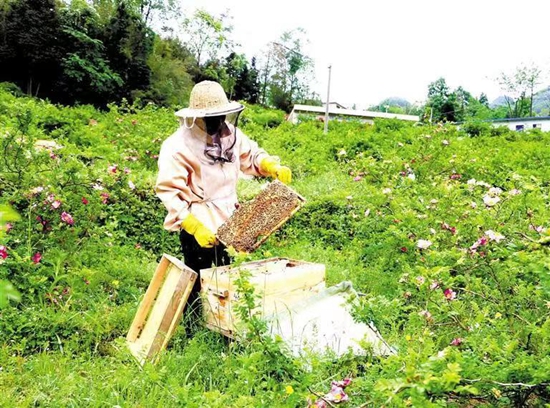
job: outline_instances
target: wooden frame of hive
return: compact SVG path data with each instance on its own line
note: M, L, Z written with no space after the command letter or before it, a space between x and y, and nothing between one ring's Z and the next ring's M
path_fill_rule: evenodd
M242 204L222 226L217 230L217 239L227 247L231 247L240 252L251 252L258 248L267 238L287 221L304 205L306 200L289 187L275 179L250 202Z
M261 317L266 317L276 314L278 310L285 310L325 289L325 265L321 264L283 258L271 258L264 260L249 262L236 266L223 266L201 270L201 293L203 312L206 326L210 329L221 333L228 337L235 338L242 332L243 328L241 320L238 315L237 310L241 295L235 282L240 276L240 272L244 270L250 274L249 282L260 299L258 307L253 311L259 313Z
M139 306L127 335L127 343L130 351L142 366L147 361L155 363L160 352L165 349L176 327L198 275L179 260L164 253L158 265L146 292Z

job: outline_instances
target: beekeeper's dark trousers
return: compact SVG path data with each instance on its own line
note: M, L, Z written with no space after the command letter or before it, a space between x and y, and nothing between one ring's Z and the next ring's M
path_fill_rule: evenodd
M225 250L225 246L220 244L212 248L202 248L197 242L193 235L192 235L181 229L180 236L180 243L185 265L195 271L198 275L191 293L189 297L184 315L186 326L191 326L196 325L202 321L202 310L200 298L200 291L201 285L200 270L210 268L214 266L230 265L230 258Z

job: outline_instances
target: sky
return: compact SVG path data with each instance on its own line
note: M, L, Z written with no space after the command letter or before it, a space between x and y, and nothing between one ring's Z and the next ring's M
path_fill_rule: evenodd
M315 62L315 76L311 87L326 101L329 70L331 64L330 101L361 108L376 104L388 97L402 97L412 103L425 101L429 84L442 76L453 90L460 85L477 98L483 91L491 101L503 94L496 80L500 73L512 74L518 66L535 64L545 73L542 87L548 84L550 77L550 55L548 43L548 34L550 3L546 0L415 0L362 0L313 1L307 0L246 1L242 0L182 0L182 6L187 17L198 7L216 15L229 10L233 26L232 39L240 44L239 50L249 58L259 55L271 41L277 41L283 32L300 27L304 29L309 43L303 50Z

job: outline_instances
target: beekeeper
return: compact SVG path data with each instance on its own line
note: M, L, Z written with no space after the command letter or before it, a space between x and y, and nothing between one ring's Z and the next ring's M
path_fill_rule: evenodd
M229 101L221 85L211 81L204 81L195 85L190 96L189 107L175 112L180 119L180 128L163 142L158 159L158 175L155 190L168 212L163 227L169 231L180 231L180 240L185 264L198 273L202 269L228 264L229 258L222 245L217 242L215 234L217 230L230 216L235 210L238 203L236 188L240 170L248 175L276 178L287 184L292 180L290 168L280 165L277 157L271 156L243 133L238 127L238 117L245 107L237 102Z

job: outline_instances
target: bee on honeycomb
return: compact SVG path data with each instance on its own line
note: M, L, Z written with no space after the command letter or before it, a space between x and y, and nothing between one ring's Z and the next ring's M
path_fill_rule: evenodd
M233 247L236 251L250 253L256 249L274 232L279 228L305 203L305 199L280 181L274 180L250 202L242 204L224 224L218 229L217 238L227 247Z

